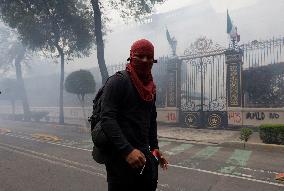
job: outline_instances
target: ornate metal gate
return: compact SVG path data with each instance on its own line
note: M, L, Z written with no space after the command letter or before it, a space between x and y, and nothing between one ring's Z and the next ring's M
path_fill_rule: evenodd
M226 49L217 44L214 44L212 40L202 37L190 45L190 48L186 49L183 56L178 59L182 60L181 67L181 109L180 116L186 126L195 128L200 127L202 128L207 127L215 128L226 127L228 122L227 118L226 103L226 75L225 52Z

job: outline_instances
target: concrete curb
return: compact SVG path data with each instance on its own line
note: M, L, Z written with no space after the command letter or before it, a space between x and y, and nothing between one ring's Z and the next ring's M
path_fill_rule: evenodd
M246 143L246 149L255 150L265 151L270 152L279 152L284 153L284 145L269 144L259 143ZM228 147L235 148L244 149L244 145L243 142L236 142L233 141L229 142L225 142L218 144L223 147Z
M208 141L208 142L196 140L184 139L180 139L172 137L158 136L159 141L160 140L167 141L172 141L186 143L191 143L203 145L205 144L208 145L219 145L219 143L217 142L212 142Z

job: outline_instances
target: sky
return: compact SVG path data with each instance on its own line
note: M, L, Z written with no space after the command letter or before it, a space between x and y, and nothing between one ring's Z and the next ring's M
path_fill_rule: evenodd
M265 39L280 35L284 36L284 0L192 0L168 0L164 3L156 6L154 12L163 18L153 25L141 25L135 24L127 25L121 21L117 14L112 11L108 11L108 17L112 17L112 22L109 26L110 31L105 38L105 58L107 66L125 62L128 56L130 47L133 42L140 38L147 38L153 42L156 48L155 53L157 57L171 54L165 35L165 27L167 27L173 36L177 37L178 43L177 51L179 55L182 55L185 48L189 46L195 39L201 36L206 36L226 47L228 40L226 32L226 11L228 9L233 22L238 28L243 43L257 39ZM93 50L93 54L87 58L76 59L65 66L66 73L76 70L83 69L88 69L97 66L96 50ZM29 72L29 74L35 73L39 76L42 66L39 65ZM53 64L51 68L51 73L58 72L60 68L58 64ZM47 73L46 68L42 73Z
M226 12L227 9L234 10L249 6L256 4L259 1L257 0L210 0L209 2L212 6L216 12ZM202 2L202 0L168 0L164 3L156 6L156 9L157 13L163 13L171 11L187 6L196 4Z
M158 14L159 13L164 13L169 12L188 6L197 4L203 2L211 4L214 9L217 12L215 13L226 12L227 9L232 10L236 10L241 8L250 6L256 4L260 0L166 0L165 2L161 4L157 4L154 9L153 12ZM118 14L117 13L113 11L109 11L109 14L111 14L112 21L111 25L115 26L122 23L122 19L120 19Z

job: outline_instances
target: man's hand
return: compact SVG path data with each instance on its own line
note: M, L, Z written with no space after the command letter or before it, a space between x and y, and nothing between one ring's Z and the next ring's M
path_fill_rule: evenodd
M134 149L126 158L126 160L130 165L133 168L139 168L143 167L146 162L146 160L145 156L140 150L136 149Z
M164 157L161 152L157 149L154 149L153 153L154 152L156 156L157 158L158 156L159 162L160 167L164 170L167 170L168 168L168 162Z

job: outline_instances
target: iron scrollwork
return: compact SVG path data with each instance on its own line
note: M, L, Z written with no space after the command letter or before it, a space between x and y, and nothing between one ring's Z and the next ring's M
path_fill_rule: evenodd
M184 51L184 55L188 57L201 57L213 54L219 54L224 52L225 50L225 48L224 48L218 44L213 42L212 40L207 38L208 37L200 37L193 43Z
M213 100L210 102L209 103L209 109L207 110L212 111L220 111L225 110L226 106L226 97L220 97L217 99Z

